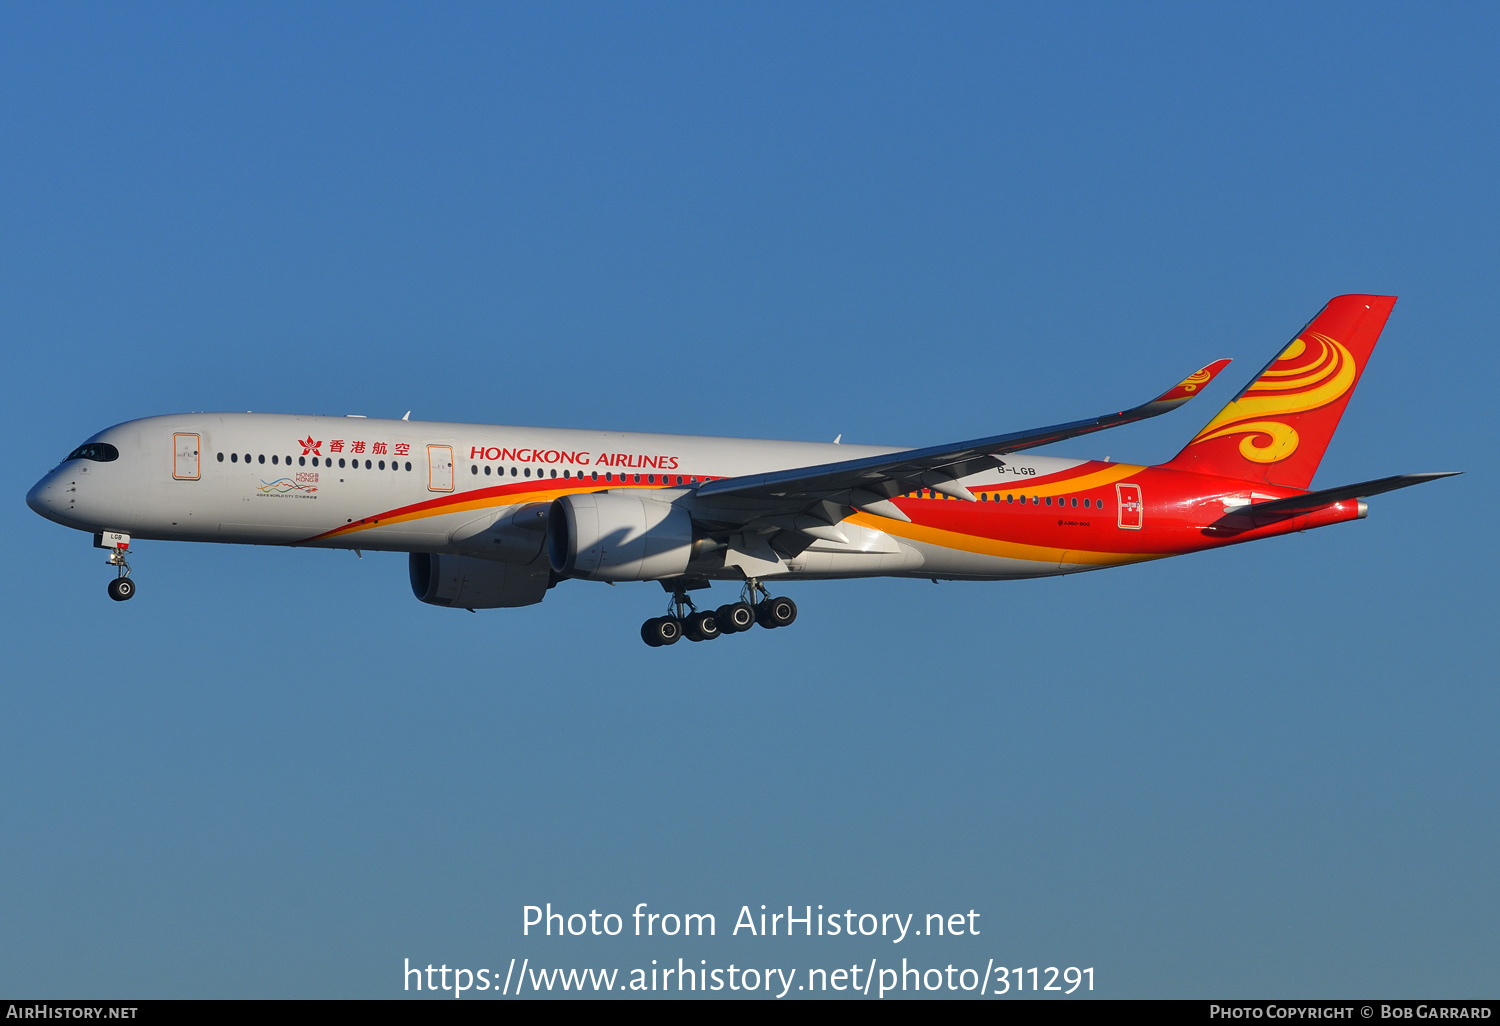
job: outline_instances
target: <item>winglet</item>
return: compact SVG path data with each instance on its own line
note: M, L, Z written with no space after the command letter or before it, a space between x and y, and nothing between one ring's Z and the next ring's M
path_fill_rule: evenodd
M1220 359L1198 370L1146 405L1151 408L1160 405L1165 407L1161 412L1176 408L1192 398L1227 366L1231 363L1231 359Z

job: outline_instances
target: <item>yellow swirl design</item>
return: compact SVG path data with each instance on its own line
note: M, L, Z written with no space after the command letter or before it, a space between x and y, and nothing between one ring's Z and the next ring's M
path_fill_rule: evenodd
M1310 331L1306 338L1295 338L1244 395L1229 404L1195 437L1192 444L1235 434L1247 434L1238 447L1242 456L1256 463L1273 463L1290 457L1299 445L1299 434L1289 425L1269 418L1292 415L1325 406L1345 395L1353 385L1359 368L1346 347L1327 335Z
M1180 383L1179 387L1186 391L1191 392L1196 391L1198 387L1207 382L1213 377L1208 368L1204 368L1189 376Z
M1239 451L1244 458L1259 463L1272 463L1285 459L1295 451L1299 443L1299 435L1290 425L1277 421L1252 421L1233 425L1206 436L1200 435L1195 441L1243 433L1247 435L1239 444ZM1257 444L1261 436L1268 439L1265 444Z

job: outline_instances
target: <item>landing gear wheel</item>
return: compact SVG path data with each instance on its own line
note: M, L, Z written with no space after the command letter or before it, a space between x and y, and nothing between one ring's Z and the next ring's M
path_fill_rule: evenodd
M746 631L755 625L756 620L755 609L747 602L738 602L719 607L716 611L719 627L724 634L731 634Z
M788 626L795 621L797 614L796 604L790 599L783 597L767 598L756 605L755 612L756 622L768 629Z
M684 635L691 641L707 641L717 639L722 633L716 611L710 610L692 613L685 622Z
M660 617L646 621L641 630L643 640L652 647L668 646L676 643L682 636L682 621L672 617Z
M107 589L110 598L116 601L125 601L133 597L136 591L135 586L131 578L121 576L109 582Z

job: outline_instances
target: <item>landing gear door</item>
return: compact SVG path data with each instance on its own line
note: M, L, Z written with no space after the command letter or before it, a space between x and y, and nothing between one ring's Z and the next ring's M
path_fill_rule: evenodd
M1132 483L1117 483L1118 517L1117 524L1120 529L1129 530L1140 530L1143 525L1143 500L1140 486Z
M429 491L450 492L454 490L454 463L452 446L428 445L427 449L429 468Z
M173 478L179 480L198 480L200 476L200 436L195 433L175 433L173 437Z

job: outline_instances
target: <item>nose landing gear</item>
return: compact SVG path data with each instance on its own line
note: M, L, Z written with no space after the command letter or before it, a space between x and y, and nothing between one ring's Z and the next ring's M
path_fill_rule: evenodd
M106 549L110 554L106 564L117 569L117 577L109 582L107 591L111 599L117 601L126 601L135 595L136 587L130 576L131 570L126 558L130 542L130 536L122 532L107 531L94 534L94 547Z
M768 629L790 625L797 617L797 607L790 598L772 597L756 578L746 582L738 602L725 605L713 610L698 610L684 589L673 591L667 615L647 620L641 627L642 640L650 647L662 647L674 644L683 637L695 642L713 640L721 636L747 631L757 624Z
M125 601L133 597L136 591L136 587L130 576L130 568L125 558L125 548L116 548L110 556L106 563L117 568L117 577L109 582L107 589L109 597L116 601Z

